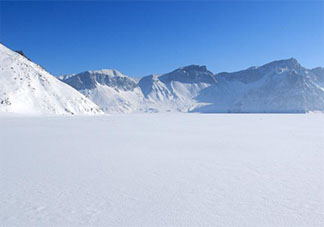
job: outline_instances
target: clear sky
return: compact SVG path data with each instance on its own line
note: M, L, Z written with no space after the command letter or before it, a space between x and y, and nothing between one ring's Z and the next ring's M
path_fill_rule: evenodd
M194 1L180 1L176 2L168 1L116 2L112 1L82 2L65 1L47 2L36 1L2 2L0 4L0 41L11 49L23 50L27 56L44 67L55 75L77 73L82 71L106 68L114 68L127 75L139 77L151 74L168 72L181 66L192 64L206 65L212 72L234 71L269 62L275 60L293 57L306 67L324 66L324 1L318 1L214 1L210 2Z

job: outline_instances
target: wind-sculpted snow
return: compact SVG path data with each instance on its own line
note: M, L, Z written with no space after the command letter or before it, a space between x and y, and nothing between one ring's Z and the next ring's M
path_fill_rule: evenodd
M20 54L10 50L1 44L0 45L0 112L26 113L33 114L94 114L101 113L100 108L77 91L59 80L50 74L41 67Z
M204 114L161 113L159 114L139 114L84 117L0 117L0 155L1 159L0 172L0 227L67 226L102 226L163 227L167 226L268 227L324 227L324 164L324 114L318 114L234 114Z
M238 72L214 74L207 70L206 66L192 65L179 68L169 73L158 75L151 75L141 78L138 82L114 70L106 70L82 73L72 76L66 76L63 81L76 88L108 112L194 112L211 113L215 112L228 113L300 113L315 111L324 111L324 68L318 68L309 70L301 66L295 58L276 61L258 67L253 67Z

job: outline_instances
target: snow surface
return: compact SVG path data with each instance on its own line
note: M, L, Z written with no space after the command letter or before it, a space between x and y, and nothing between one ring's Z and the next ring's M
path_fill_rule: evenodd
M324 226L324 114L281 114L238 115L169 113L171 114L143 114L84 117L26 117L5 115L0 118L0 202L0 226L199 226L263 226L305 227Z
M25 57L7 48L0 43L0 112L5 112L29 114L61 114L65 115L78 114L85 114L90 115L97 114L102 112L98 106L74 89L56 78L49 73L40 66L32 62Z

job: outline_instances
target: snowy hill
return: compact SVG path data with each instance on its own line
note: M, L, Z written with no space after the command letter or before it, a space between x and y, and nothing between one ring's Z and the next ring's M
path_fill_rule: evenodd
M93 102L89 100L74 89L59 80L50 74L41 67L20 54L13 51L0 44L0 112L8 112L28 114L95 114L103 112Z
M299 113L324 110L324 68L318 68L309 70L301 66L295 58L271 62L260 67L252 67L238 72L213 74L205 66L193 65L179 68L167 74L145 76L138 81L126 76L115 70L109 70L89 71L74 75L68 75L60 78L65 82L78 90L93 101L107 112L113 113L128 112L172 112L233 113L249 112L258 113L268 112Z

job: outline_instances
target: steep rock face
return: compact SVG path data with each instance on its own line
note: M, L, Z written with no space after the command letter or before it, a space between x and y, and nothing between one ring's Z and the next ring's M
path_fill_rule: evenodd
M98 106L74 89L66 84L61 82L38 65L32 62L22 55L11 50L0 44L0 112L9 112L27 114L85 114L89 115L102 113Z

